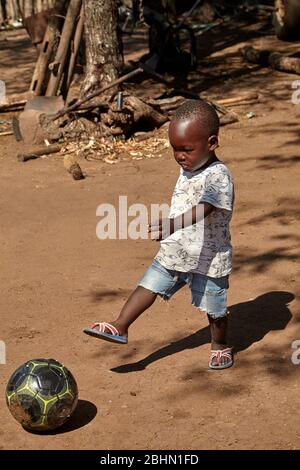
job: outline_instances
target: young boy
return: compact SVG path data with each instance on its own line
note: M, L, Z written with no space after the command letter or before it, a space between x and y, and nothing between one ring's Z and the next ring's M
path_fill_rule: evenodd
M153 238L161 240L161 247L152 263L125 304L116 320L110 323L103 322L94 324L91 328L86 328L83 332L101 339L123 344L128 342L128 327L148 308L152 305L158 295L167 300L187 283L192 293L192 304L207 314L210 326L212 341L212 347L209 367L213 369L225 369L233 365L233 351L226 343L227 323L227 299L228 279L231 268L232 250L230 240L229 225L232 213L234 194L232 177L225 164L217 158L215 151L218 145L219 119L213 107L203 100L188 100L176 110L169 127L169 138L176 162L180 165L180 174L174 190L169 217L150 224L149 229Z

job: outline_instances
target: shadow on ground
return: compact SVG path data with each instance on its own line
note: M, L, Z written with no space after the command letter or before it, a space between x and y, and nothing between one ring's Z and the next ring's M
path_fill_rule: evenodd
M279 330L284 330L292 317L291 313L289 309L289 304L295 297L293 293L282 291L272 291L259 296L255 299L233 305L229 308L230 312L229 343L234 347L235 353L248 349L254 343L261 341L270 331ZM124 373L139 371L143 370L149 365L168 356L178 353L186 349L193 349L210 342L210 334L209 327L205 327L191 335L171 343L166 346L155 351L141 360L133 363L124 364L111 369L113 372Z
M67 433L83 427L90 423L95 417L97 413L97 407L92 403L88 401L84 400L78 400L77 406L73 414L69 420L61 427L57 429L40 433L33 431L28 431L32 434L52 435L61 434Z

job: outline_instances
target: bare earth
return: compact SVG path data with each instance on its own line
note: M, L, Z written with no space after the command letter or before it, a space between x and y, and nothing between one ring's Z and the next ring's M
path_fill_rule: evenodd
M1 189L0 193L1 229L0 235L1 257L0 286L1 338L7 346L7 364L0 366L0 449L300 449L299 400L299 366L292 363L292 342L299 339L299 302L296 297L299 232L299 182L300 107L291 103L291 85L297 76L243 64L237 49L246 44L283 50L297 51L299 44L283 44L269 34L250 29L240 29L238 40L228 41L228 47L212 50L211 65L205 57L199 69L198 80L212 80L206 94L212 98L235 96L244 91L255 90L261 94L261 103L235 108L241 117L239 123L222 128L219 155L228 165L235 179L236 199L232 230L235 257L229 299L231 314L230 337L237 353L235 367L224 372L208 371L209 333L205 316L191 306L188 289L183 289L168 304L159 299L131 328L128 346L118 346L85 336L81 330L94 321L113 319L151 261L158 248L156 242L140 240L101 241L96 238L96 207L105 202L118 206L119 195L128 195L128 205L138 202L145 204L169 202L178 174L178 168L169 150L159 158L113 164L82 161L82 167L87 176L83 181L74 181L64 169L60 155L21 164L16 161L16 151L21 147L12 136L0 137ZM5 386L12 372L25 361L38 357L53 357L69 367L78 381L80 400L75 416L63 429L45 436L25 432L11 416L5 404ZM34 63L34 56L22 30L1 34L1 78L6 80L9 93L27 91ZM250 120L245 116L250 111L255 114ZM8 119L10 115L2 114L0 120Z

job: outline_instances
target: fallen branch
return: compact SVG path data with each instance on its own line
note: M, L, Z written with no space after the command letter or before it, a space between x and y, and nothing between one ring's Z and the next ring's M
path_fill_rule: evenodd
M185 100L186 99L182 96L175 96L171 98L152 100L148 100L147 103L163 112L170 112L174 110L182 104ZM217 102L210 100L207 98L206 100L218 111L222 114L226 114L229 112L227 108L222 105L222 100ZM196 97L199 99L199 96Z
M226 105L230 107L230 108L240 106L244 106L254 104L256 104L260 102L261 101L257 98L258 99L248 100L242 101L233 103L231 104Z
M162 114L135 96L129 95L131 96L125 96L122 111L118 111L116 102L111 103L108 111L101 114L101 123L111 135L130 135L132 131L138 128L142 128L150 130L159 127L169 120L165 113Z
M238 115L236 113L232 112L227 112L227 114L220 117L220 124L221 126L234 123L239 121Z
M277 52L266 50L260 50L256 49L251 46L246 46L246 47L239 49L244 58L249 62L259 64L266 67L271 66L273 69L285 72L300 75L300 59L295 57L286 56Z
M23 109L25 105L27 102L27 100L20 100L20 101L4 103L5 104L0 104L0 112L4 112L15 111L19 109Z
M151 99L147 100L147 104L156 108L159 108L161 111L168 112L175 109L182 104L185 100L185 98L181 96L174 96L174 97L162 99Z
M236 101L242 97L237 97L239 98L233 98L221 100L217 102L210 100L206 97L206 101L212 105L220 115L220 121L221 125L224 125L240 121L239 120L238 115L235 113L229 110L224 106L220 103L232 102L234 100ZM170 116L173 112L179 106L183 103L185 99L181 96L175 96L175 97L163 99L153 100L148 100L147 103L159 110L165 114L166 113ZM253 97L255 94L249 94L248 95Z
M254 100L258 99L258 93L254 92L250 92L236 97L227 98L218 100L218 104L223 105L233 105L240 102Z
M20 108L23 109L28 100L32 98L34 93L26 91L28 92L11 94L7 96L6 102L0 104L0 112L4 112L15 111Z
M23 153L23 152L17 154L17 157L18 161L23 162L41 157L42 155L46 155L54 153L60 152L61 148L61 145L54 144L52 145L40 147L27 153Z
M0 132L0 136L14 135L13 134L13 132L11 131L3 131L5 132Z

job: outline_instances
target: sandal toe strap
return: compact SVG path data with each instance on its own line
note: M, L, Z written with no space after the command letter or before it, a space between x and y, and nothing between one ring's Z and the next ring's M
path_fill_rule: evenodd
M107 332L113 335L118 336L119 336L119 332L116 327L106 322L102 322L98 323L94 323L92 326L92 329L96 329L100 332L103 333Z

